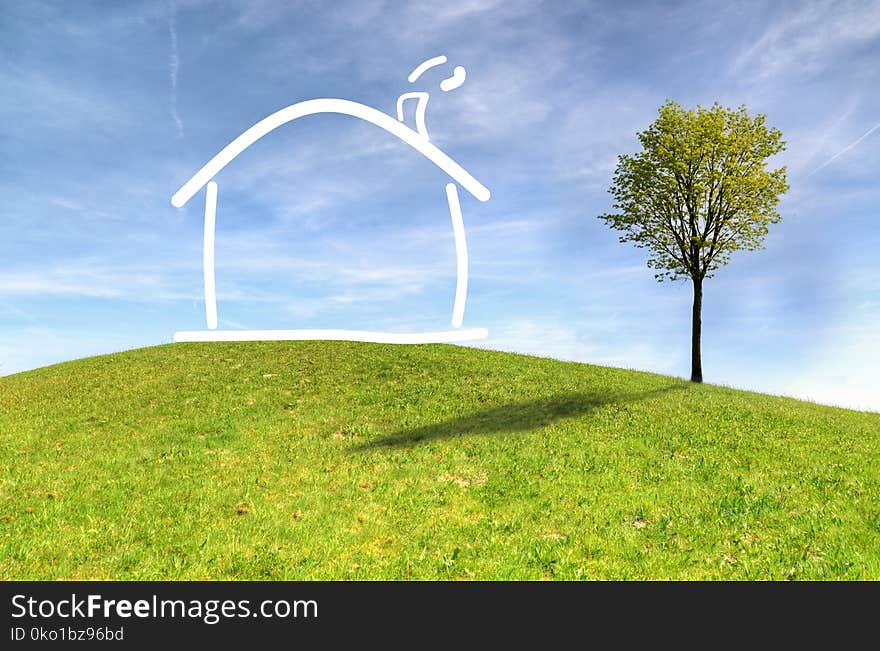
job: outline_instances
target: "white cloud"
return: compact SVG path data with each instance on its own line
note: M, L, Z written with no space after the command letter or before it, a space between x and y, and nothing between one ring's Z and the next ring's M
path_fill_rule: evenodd
M823 343L811 358L811 362L800 377L793 381L785 392L799 398L815 401L819 403L880 412L880 358L880 304L865 302L850 316L848 322L830 331Z
M485 348L572 361L589 362L595 349L587 344L579 334L576 328L553 321L541 321L530 319L519 319L490 326L490 337L483 342L475 343L474 347Z

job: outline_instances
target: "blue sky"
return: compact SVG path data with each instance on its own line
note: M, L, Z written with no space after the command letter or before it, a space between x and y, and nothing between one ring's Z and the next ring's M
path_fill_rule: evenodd
M397 96L418 86L432 92L426 120L433 141L492 190L488 204L461 194L472 269L465 326L490 328L483 346L684 376L689 372L690 286L655 282L642 252L625 245L596 217L611 207L607 191L617 155L637 149L636 132L648 126L667 97L684 104L744 104L782 130L789 148L772 163L788 165L791 188L779 207L784 220L771 229L764 252L740 253L705 286L703 362L706 381L880 411L880 128L880 78L880 2L571 2L501 2L477 0L437 2L37 2L3 3L0 21L0 373L8 374L58 361L171 341L173 331L204 328L201 255L203 192L181 210L170 206L170 195L225 144L256 121L289 104L316 97L345 97L394 113ZM286 126L252 147L218 176L217 282L221 328L353 328L414 331L448 328L455 285L454 245L444 194L445 174L385 132L342 116L318 116ZM405 78L418 63L443 53L450 61L411 85ZM467 67L467 82L452 93L439 93L438 84L456 64Z

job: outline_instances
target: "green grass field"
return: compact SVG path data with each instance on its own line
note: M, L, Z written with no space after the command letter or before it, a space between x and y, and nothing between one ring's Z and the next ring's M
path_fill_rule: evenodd
M176 344L75 361L0 379L0 579L880 579L880 414L862 413L643 373L450 346L395 346L319 342Z

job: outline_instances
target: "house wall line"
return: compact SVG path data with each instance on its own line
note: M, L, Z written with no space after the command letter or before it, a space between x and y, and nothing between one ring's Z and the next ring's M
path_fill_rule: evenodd
M215 232L218 185L212 181L207 184L204 227L203 258L205 299L207 327L212 330L217 328L218 324L216 297L215 272Z

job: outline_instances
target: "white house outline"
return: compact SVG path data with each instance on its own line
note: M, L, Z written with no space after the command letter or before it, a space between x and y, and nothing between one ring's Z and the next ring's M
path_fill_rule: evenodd
M214 239L218 185L212 179L236 157L259 139L283 125L305 116L328 113L349 115L373 124L392 134L421 153L479 200L485 203L491 197L489 190L462 167L422 135L390 116L370 106L344 99L320 98L297 103L275 112L249 128L220 151L175 193L171 200L173 206L180 208L207 185L204 233L204 272L207 331L176 332L174 341L210 341L330 339L392 343L423 343L464 341L488 337L486 328L459 330L462 323L467 290L468 264L466 241L457 188L453 182L445 186L456 245L457 279L451 331L401 334L351 330L217 330L216 290L214 280Z

